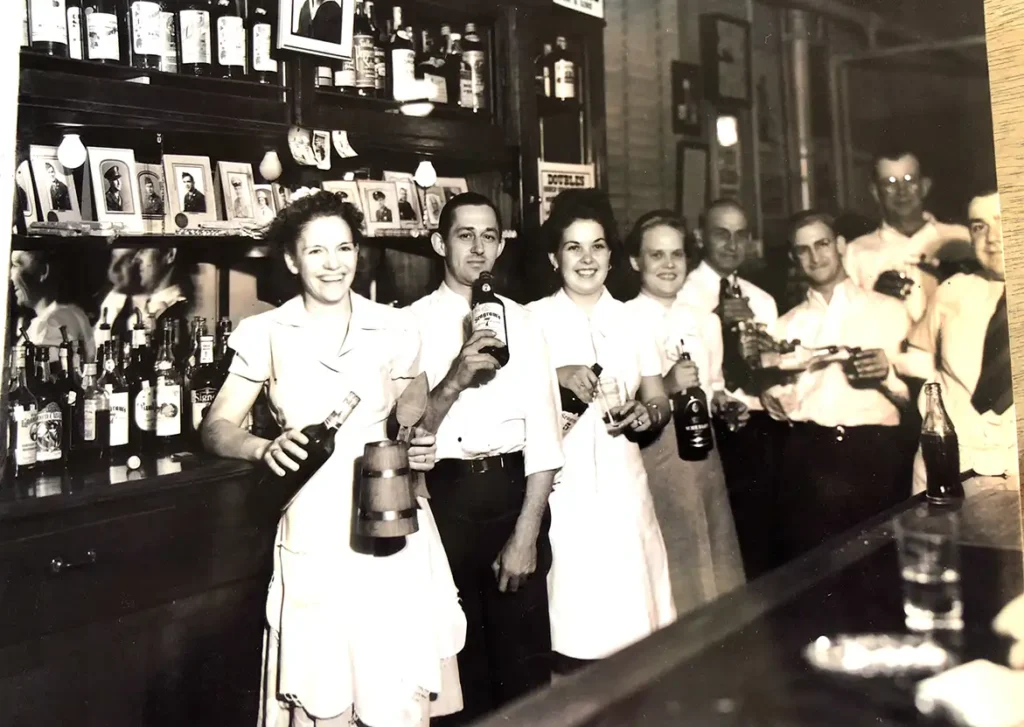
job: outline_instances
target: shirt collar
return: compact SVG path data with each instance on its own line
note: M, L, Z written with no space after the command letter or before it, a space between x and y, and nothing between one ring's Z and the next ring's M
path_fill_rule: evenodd
M55 300L53 300L40 312L36 315L36 319L41 321L53 315L56 310L58 306L58 302Z
M710 266L707 262L702 260L700 264L695 268L691 274L701 280L714 285L716 289L720 286L720 282L724 277ZM734 284L739 284L740 280L738 273L735 272L728 276Z
M361 330L377 330L387 325L379 313L375 304L357 293L350 291L350 298L352 306L352 314L349 326L350 331L357 328ZM274 315L275 321L281 324L296 327L306 327L311 321L311 317L306 309L301 295L297 295L284 303L275 310Z
M458 312L465 315L470 309L470 303L461 295L453 290L443 280L436 292L436 299L438 303Z
M883 220L879 229L882 234L887 234L894 235L900 238L911 239L929 226L934 226L937 220L932 213L925 211L922 216L925 222L921 229L912 236L908 236L891 226L887 221Z
M836 286L833 291L832 297L827 303L822 294L808 287L806 296L808 304L813 308L818 308L823 310L827 310L833 308L841 308L857 296L860 289L856 286L849 277Z
M666 306L657 299L642 289L634 300L647 311L652 315L666 316L672 311L683 306L683 304L678 297L672 301L671 306Z
M180 287L176 283L157 291L149 295L143 294L133 296L133 304L137 306L144 315L150 314L158 315L164 310L179 301L185 299ZM148 310L146 305L147 301L149 303Z

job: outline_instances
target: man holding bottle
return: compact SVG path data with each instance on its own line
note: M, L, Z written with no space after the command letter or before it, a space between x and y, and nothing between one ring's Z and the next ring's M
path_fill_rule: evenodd
M421 365L431 385L430 404L422 426L437 433L437 465L427 478L431 504L468 622L466 646L458 656L465 709L456 715L437 720L438 724L465 724L550 681L550 635L546 575L551 563L547 499L557 470L562 466L556 382L541 333L524 308L503 296L504 331L479 330L467 335L474 286L482 274L491 270L503 247L498 211L488 198L467 192L448 200L431 240L434 251L445 259L445 278L439 289L410 306L419 321L422 340ZM502 347L508 355L507 365L500 365Z

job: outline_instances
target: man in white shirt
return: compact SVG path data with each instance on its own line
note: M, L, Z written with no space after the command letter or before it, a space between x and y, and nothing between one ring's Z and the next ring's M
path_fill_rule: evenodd
M87 360L93 360L95 351L88 319L80 306L57 300L61 284L60 271L55 260L43 251L14 251L11 255L11 283L17 304L21 307L33 311L34 315L27 323L26 332L29 341L36 346L58 347L63 341L61 328L66 328L70 341L82 341L84 354Z
M782 455L777 515L779 534L787 558L792 558L910 496L910 446L900 434L901 409L908 403L908 388L892 367L911 324L904 306L897 300L856 286L843 269L842 256L845 241L834 233L830 216L810 210L796 216L790 228L791 255L810 285L805 300L781 317L771 332L775 339L798 342L812 356L799 373L779 375L782 380L763 391L762 400L774 418L790 423Z
M938 221L923 208L931 186L931 179L922 174L920 162L914 154L901 150L879 154L875 159L871 193L880 206L884 220L879 228L850 242L844 255L844 265L851 279L859 286L867 290L874 290L903 300L913 321L920 320L927 304L938 283L934 266L967 261L973 258L968 230L961 225L947 224Z
M731 427L716 419L716 435L748 580L755 578L775 565L778 559L773 551L774 533L770 519L765 517L775 499L775 463L781 443L782 428L765 413L755 391L753 396L735 383L737 377L742 381L743 368L735 365L741 359L737 336L732 332L739 322L756 322L770 327L778 318L777 305L771 295L738 275L737 271L744 262L751 237L747 214L736 200L722 199L712 203L703 216L701 234L702 262L689 273L678 297L681 302L694 309L708 313L715 312L721 320L726 383L734 385L728 393L746 407ZM739 287L742 296L721 302L722 289L726 284Z
M482 272L491 270L503 247L498 211L488 198L469 192L447 201L431 240L434 250L446 260L444 281L438 290L411 305L422 334L421 364L432 390L423 426L437 433L437 465L427 478L432 508L468 622L466 645L458 657L465 710L436 721L440 724L465 724L550 681L550 628L546 576L551 564L548 499L556 472L562 465L557 384L540 329L531 321L528 311L503 296L509 360L503 367L487 350L503 345L498 331L466 334L473 285Z
M959 443L961 477L968 495L983 489L1019 489L1016 423L1011 377L1000 205L998 192L976 196L969 205L970 233L982 271L976 274L957 274L944 281L933 297L925 315L908 336L909 349L898 365L909 375L940 383L944 405L956 431ZM923 460L918 452L914 470L914 492L924 491L927 480Z

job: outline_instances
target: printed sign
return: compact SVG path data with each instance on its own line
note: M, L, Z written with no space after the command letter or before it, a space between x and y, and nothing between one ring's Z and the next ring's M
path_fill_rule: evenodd
M593 165L581 165L554 163L538 160L539 186L541 201L540 222L542 223L549 217L552 200L561 192L570 189L581 189L594 188L596 184L595 170Z
M604 17L603 0L554 0L555 4L563 6L591 16L602 18Z

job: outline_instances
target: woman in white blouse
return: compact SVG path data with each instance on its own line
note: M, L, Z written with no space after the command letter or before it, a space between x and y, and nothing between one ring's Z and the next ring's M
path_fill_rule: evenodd
M235 353L228 376L203 425L203 442L214 454L260 462L280 476L306 457L301 427L324 420L351 390L361 401L337 433L335 454L308 481L285 510L279 523L273 576L268 593L260 717L260 727L348 727L356 719L372 727L408 727L426 725L431 714L446 714L462 708L455 656L465 641L465 620L427 500L419 498L419 528L396 553L377 558L350 533L355 462L368 442L386 439L386 423L400 391L418 373L419 335L409 313L376 304L350 291L356 268L361 215L336 195L324 192L300 199L281 212L268 230L269 238L281 246L286 266L301 284L302 293L276 309L243 320L228 342ZM263 388L283 433L271 442L248 433L240 425ZM434 438L421 430L409 451L411 467L423 471L433 467Z
M667 550L675 607L680 614L690 611L745 582L742 560L719 454L716 448L702 461L686 461L679 457L674 427L671 420L656 440L643 447L643 459ZM632 267L641 275L641 293L625 305L635 330L643 330L657 346L666 390L670 395L694 386L701 386L714 413L731 400L725 390L722 368L723 344L719 316L692 308L676 298L688 271L684 249L685 224L670 211L658 210L639 217L625 243ZM683 351L690 355L690 362L680 360Z
M551 263L563 279L560 291L527 306L543 330L560 385L591 405L563 438L564 467L556 477L550 500L552 563L548 578L552 644L556 674L565 674L587 662L607 657L672 622L675 617L665 551L638 446L631 440L633 434L660 429L668 419L668 404L661 378L661 364L652 339L637 335L621 302L614 300L604 287L612 258L614 221L604 221L604 213L583 203L557 205L542 231ZM591 368L596 362L602 366L601 381L619 393L619 405L608 400ZM601 398L610 404L615 423L604 423Z

